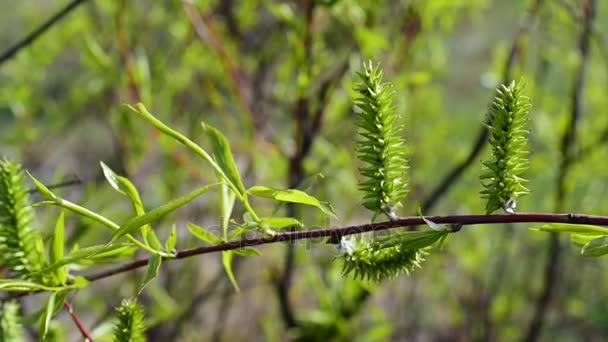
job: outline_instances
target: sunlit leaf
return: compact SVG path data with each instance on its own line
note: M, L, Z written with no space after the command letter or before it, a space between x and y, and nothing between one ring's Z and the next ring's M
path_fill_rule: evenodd
M581 251L582 255L586 256L597 257L602 256L608 253L608 236L601 236L590 241L586 243L583 247Z
M243 184L237 167L232 154L228 141L220 131L213 127L203 122L201 124L207 134L211 143L214 158L218 165L230 181L242 195L246 191Z
M262 217L261 222L270 228L275 229L281 229L292 226L301 227L304 225L300 221L294 218L290 217Z
M323 202L308 194L300 190L294 189L278 189L260 185L256 185L248 189L247 191L250 195L277 200L278 201L296 203L314 206L318 208L327 215L335 217L334 209L326 202Z
M188 222L186 225L191 234L203 241L212 244L218 244L222 242L222 238L195 224Z

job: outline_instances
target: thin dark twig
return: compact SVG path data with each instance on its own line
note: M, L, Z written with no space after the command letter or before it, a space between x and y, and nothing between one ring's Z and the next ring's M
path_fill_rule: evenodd
M405 216L394 220L335 228L285 232L279 233L272 237L262 237L238 240L210 246L205 246L178 251L174 258L168 258L163 261L177 260L199 255L237 249L245 247L252 247L283 242L289 242L307 239L319 239L319 244L325 245L327 237L338 238L345 236L425 224L423 218L419 216ZM426 219L439 224L462 226L513 223L555 223L582 224L604 226L608 226L608 216L603 216L569 213L519 213L504 215L459 215L425 216ZM120 266L86 276L87 280L91 282L134 270L146 266L149 259L144 258ZM36 292L18 292L2 300L19 298Z
M74 180L69 180L45 186L49 189L54 189L66 187L83 184L83 181L79 179L72 179ZM37 193L39 189L35 188L33 188L28 190L28 193L32 194L33 193Z
M582 29L578 41L578 49L581 58L576 72L571 97L571 110L570 121L563 135L560 148L561 160L558 172L557 182L556 211L562 210L567 193L566 184L567 175L572 165L574 152L577 143L576 134L582 115L583 90L585 79L585 72L590 52L590 42L593 30L593 24L596 8L596 0L589 0L583 3L583 16ZM561 247L558 235L552 234L548 244L548 254L544 272L543 287L536 303L533 317L524 340L529 342L538 340L542 329L548 307L554 295L558 283L559 269L561 258Z
M87 0L73 0L37 28L30 33L14 45L9 48L3 52L0 56L0 65L4 63L13 57L21 50L29 46L38 38L60 20L82 3L83 3Z
M422 211L426 212L433 208L444 194L455 184L458 179L464 172L477 158L484 146L488 136L488 130L482 126L467 157L453 168L442 180L439 184L431 193L421 206ZM522 38L529 30L534 19L540 10L543 0L536 0L531 7L518 30L513 40L508 57L505 63L503 74L503 82L510 81L513 66L514 66L520 50L519 44Z
M295 139L298 143L297 148L293 155L289 157L288 171L287 178L288 187L293 188L298 186L304 178L304 172L302 162L306 157L316 134L308 124L310 113L310 97L303 95L297 99L293 115L295 131L294 133ZM285 254L283 271L276 285L280 311L284 322L287 328L293 328L297 326L293 311L289 301L289 289L291 284L294 266L294 244L288 244ZM307 0L302 3L305 20L305 28L303 40L303 47L305 58L303 68L310 79L312 67L312 30L315 2L311 0ZM286 207L288 217L296 217L296 210L294 204L288 204Z
M70 303L66 300L64 302L64 306L67 310L75 325L76 325L82 336L85 340L87 342L94 342L94 341L87 330L83 325L78 317L74 312L73 308Z

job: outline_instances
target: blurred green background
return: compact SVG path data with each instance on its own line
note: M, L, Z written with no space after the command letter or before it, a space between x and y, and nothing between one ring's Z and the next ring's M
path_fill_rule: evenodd
M524 77L533 106L531 113L531 167L527 174L531 194L518 203L519 211L601 213L608 208L608 148L608 124L606 86L608 79L608 2L597 0L399 0L200 1L86 0L37 40L0 65L0 155L16 160L48 184L79 178L82 184L57 190L62 196L120 221L130 214L130 205L102 181L99 160L133 180L140 190L146 206L152 208L215 178L211 170L186 149L161 135L121 105L142 101L153 114L205 145L200 120L218 127L228 137L246 186L262 184L285 188L319 172L326 176L308 191L334 205L339 218L328 221L313 210L299 208L290 212L310 227L345 226L371 220L361 205L354 152L355 126L351 98L355 72L369 59L379 63L396 87L396 105L407 127L404 133L411 150L411 192L399 214L411 215L422 205L426 214L484 213L478 174L490 151L485 147L431 206L428 201L435 189L470 153L482 129L485 111L500 81ZM159 278L140 296L149 322L148 341L318 340L323 341L454 341L484 340L601 341L608 333L608 288L605 259L584 259L576 247L521 224L470 227L450 237L443 249L432 254L417 272L374 287L340 277L340 263L332 261L336 248L320 242L295 245L290 281L285 281L287 245L276 244L263 247L261 257L235 259L234 271L243 292L236 295L222 269L220 256L211 254L164 264ZM70 295L73 306L98 340L109 340L113 307L136 290L142 270L93 282L90 287ZM65 5L66 1L33 0L17 2L0 1L0 47L8 48ZM171 222L178 220L178 250L199 245L185 230L186 220L210 228L219 226L217 198L207 195L158 223L159 236L168 236ZM109 239L108 231L91 222L68 215L69 244L85 245ZM580 114L565 168L561 143L574 111ZM53 330L69 341L80 337L66 313L61 313ZM45 237L51 234L57 209L38 208L38 225ZM37 309L39 298L24 299L26 313ZM534 316L545 324L534 325Z

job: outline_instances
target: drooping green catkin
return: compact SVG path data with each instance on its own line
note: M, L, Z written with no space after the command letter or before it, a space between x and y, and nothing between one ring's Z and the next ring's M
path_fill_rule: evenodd
M351 275L355 278L377 282L396 277L401 274L408 274L420 266L432 245L445 240L449 231L444 229L432 229L428 230L395 233L370 239L365 236L360 236L355 240L342 239L339 246L344 261L342 275Z
M359 80L354 89L359 95L354 100L355 105L358 109L357 125L359 129L356 146L357 156L364 165L359 169L363 179L359 184L359 188L364 192L363 205L376 214L382 212L392 216L393 210L408 193L408 165L404 140L400 135L402 128L399 115L395 113L392 101L395 92L392 83L382 83L383 74L378 66L374 67L370 62L365 64L363 73L358 73Z
M19 305L13 301L3 303L0 307L0 341L5 342L20 342L24 341L23 334L23 329L20 322L19 311Z
M116 309L118 313L117 321L113 330L113 342L145 342L145 332L144 311L142 306L138 304L136 298L131 299L123 299L121 305Z
M381 247L377 241L360 240L355 243L351 252L344 255L344 262L342 272L342 276L351 275L356 279L366 280L376 282L394 278L403 273L408 274L419 267L424 260L424 256L428 254L424 249L409 249L404 245L397 245L390 247Z
M31 227L34 216L27 190L24 184L24 174L19 165L7 160L0 160L0 267L5 267L11 272L11 276L28 280L39 280L44 276L34 273L44 268L45 258L41 248L42 242L39 233Z
M529 192L523 184L527 181L519 176L528 168L527 136L528 132L525 128L528 121L528 115L531 105L528 97L521 94L524 87L523 81L516 84L513 80L509 85L501 85L496 91L496 96L490 108L489 113L488 129L490 134L489 141L491 148L491 159L482 162L484 171L480 177L484 189L481 193L483 198L487 199L486 212L489 214L501 208L508 212L513 212L516 206L516 198Z

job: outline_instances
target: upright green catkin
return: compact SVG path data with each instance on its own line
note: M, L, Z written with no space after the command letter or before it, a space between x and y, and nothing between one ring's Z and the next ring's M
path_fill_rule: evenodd
M113 342L145 342L145 332L144 311L142 306L138 304L136 298L131 299L123 299L121 305L116 309L118 313L117 321L113 330Z
M15 301L10 301L1 304L0 309L0 341L5 342L20 342L24 341L23 334L23 329L20 323L19 310L19 306Z
M363 73L358 73L359 79L354 88L358 95L353 101L358 111L358 115L356 123L359 129L356 147L357 156L364 165L359 169L363 179L358 185L364 194L363 205L376 214L385 213L391 218L394 214L393 210L408 193L408 167L405 144L403 139L400 135L402 128L400 118L392 104L392 100L395 92L393 84L381 82L383 74L378 65L375 68L371 62L364 64Z
M408 193L408 167L405 142L401 136L402 126L400 117L391 103L395 92L392 83L382 83L382 70L370 62L365 64L362 73L358 73L359 79L354 88L357 94L354 100L357 111L358 138L356 145L357 156L362 163L360 170L363 180L358 184L364 195L362 204L374 213L374 219L379 214L384 214L393 219L395 215L394 210ZM342 238L338 246L343 262L342 276L351 275L355 278L377 282L395 277L403 273L408 273L420 266L429 244L412 244L411 235L396 235L386 238L374 238L370 235L364 234L353 240Z
M525 128L528 121L528 115L531 105L528 97L521 94L525 84L521 81L517 84L513 81L507 85L501 85L496 91L496 96L489 110L488 130L490 134L489 141L491 148L491 158L482 162L484 171L480 177L482 185L485 189L481 192L482 198L487 199L486 206L486 213L489 214L501 208L507 212L513 212L516 206L516 198L530 191L522 184L527 181L519 176L528 168L527 136L528 132Z
M34 216L28 195L28 190L24 185L24 174L19 165L6 159L0 161L0 266L8 269L12 277L27 280L41 281L42 275L36 273L44 267L45 261L41 238L38 232L31 227Z

